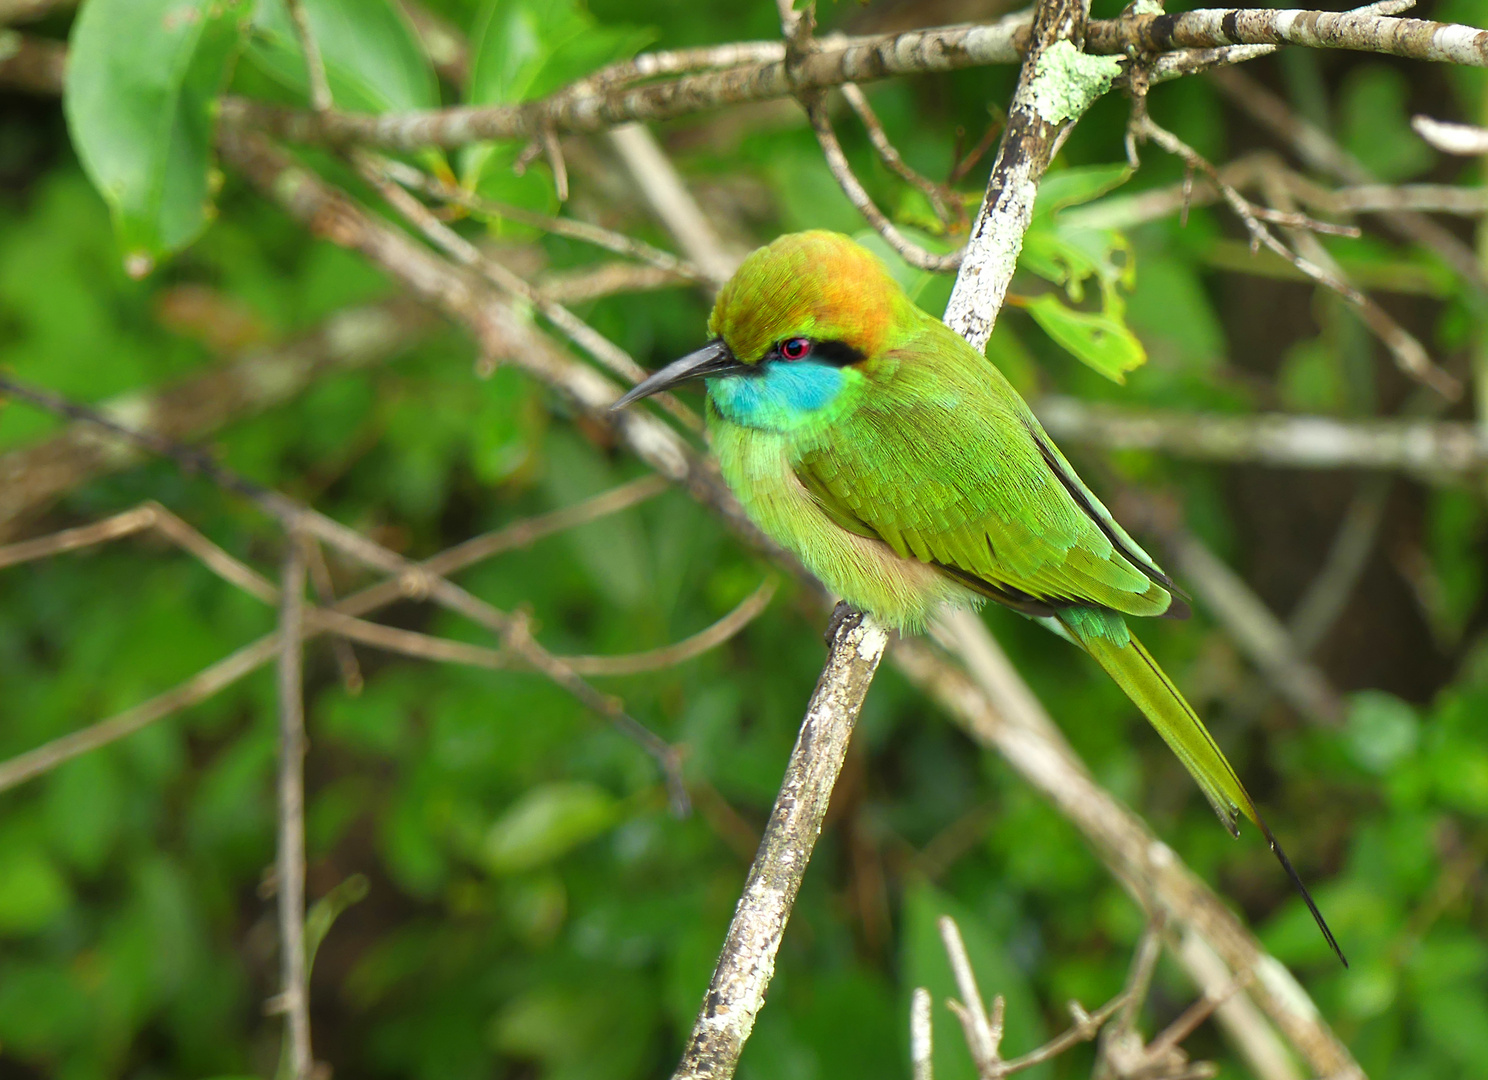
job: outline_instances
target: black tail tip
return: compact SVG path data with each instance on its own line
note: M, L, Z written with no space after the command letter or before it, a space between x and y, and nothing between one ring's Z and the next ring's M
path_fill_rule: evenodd
M1349 969L1349 963L1322 914L1282 848L1267 829L1268 843L1293 885L1304 901L1326 941L1344 968Z

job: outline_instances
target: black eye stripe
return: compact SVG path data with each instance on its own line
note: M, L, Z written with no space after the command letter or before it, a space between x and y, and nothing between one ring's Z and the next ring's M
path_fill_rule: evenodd
M804 356L797 356L795 360L807 359L836 366L847 366L861 362L867 357L861 352L842 340L816 340L806 339L811 341L809 352ZM765 359L791 362L790 358L785 357L782 353L782 346L799 339L791 338L776 344Z

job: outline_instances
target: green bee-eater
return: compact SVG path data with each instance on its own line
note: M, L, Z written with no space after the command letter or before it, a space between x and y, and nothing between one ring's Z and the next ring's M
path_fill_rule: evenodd
M1241 813L1259 827L1342 961L1336 941L1244 787L1193 709L1127 626L1125 616L1187 615L1172 581L1116 521L1080 478L1000 371L952 330L916 306L874 255L841 234L812 231L783 236L748 257L718 295L709 323L711 343L654 374L617 401L616 408L688 380L706 378L708 430L722 473L752 519L837 594L893 628L917 629L943 604L972 606L988 598L1035 618L1083 648L1120 686L1178 755L1232 834Z

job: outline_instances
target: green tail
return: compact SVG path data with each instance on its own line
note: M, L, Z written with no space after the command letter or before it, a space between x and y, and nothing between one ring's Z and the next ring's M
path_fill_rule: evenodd
M1238 837L1238 818L1242 814L1258 827L1311 912L1331 948L1347 968L1347 961L1313 900L1234 771L1197 714L1141 643L1130 633L1120 615L1099 609L1067 609L1058 616L1063 629L1097 661L1148 719L1192 775L1226 827Z

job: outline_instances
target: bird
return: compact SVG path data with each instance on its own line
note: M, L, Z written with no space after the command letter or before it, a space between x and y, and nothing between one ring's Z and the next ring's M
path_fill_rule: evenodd
M719 470L751 520L843 599L896 631L919 631L943 606L975 607L989 599L1034 619L1081 648L1117 683L1185 765L1232 836L1242 815L1259 829L1341 962L1348 963L1322 914L1225 756L1185 697L1127 626L1127 617L1186 617L1189 609L1175 583L1118 523L1057 448L1027 404L994 364L946 325L914 303L877 256L841 233L813 230L783 235L747 256L715 298L706 345L655 372L616 400L614 409L695 379L706 381L706 427Z

